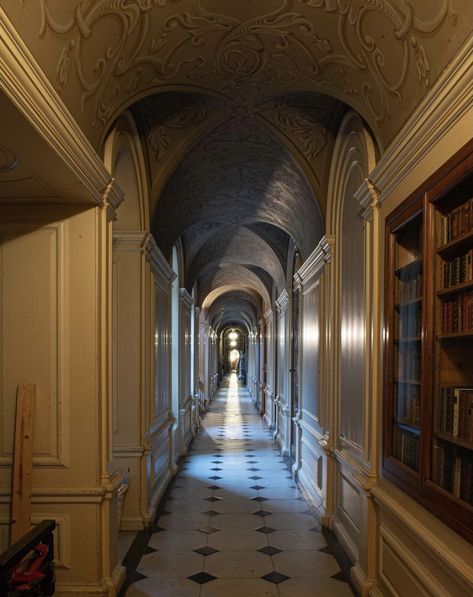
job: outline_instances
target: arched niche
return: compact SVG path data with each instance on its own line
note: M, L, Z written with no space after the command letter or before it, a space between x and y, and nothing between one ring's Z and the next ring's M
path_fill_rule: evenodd
M357 198L376 162L377 148L369 131L360 116L349 111L343 119L336 139L330 181L327 232L334 237L335 255L331 300L333 304L334 371L329 386L331 407L336 414L334 418L334 442L337 450L334 485L326 490L336 492L343 484L348 469L354 477L358 469L354 463L368 462L372 458L370 439L366 434L366 423L371 415L370 404L369 371L371 367L371 304L370 299L373 282L370 278L371 238L372 233L365 209ZM334 519L350 540L355 558L361 539L357 529L362 528L362 508L359 494L355 491L351 494L339 492L335 500ZM350 517L344 514L349 511Z
M104 147L104 163L124 193L124 200L117 211L117 218L113 225L114 231L128 231L137 230L149 231L149 221L148 186L146 178L146 168L140 139L134 118L129 112L124 112L107 137Z

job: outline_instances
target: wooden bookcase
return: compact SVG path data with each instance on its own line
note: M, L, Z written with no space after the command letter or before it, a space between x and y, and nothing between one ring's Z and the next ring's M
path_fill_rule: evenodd
M473 542L473 144L469 144L392 213L386 219L385 309L385 352L383 462L383 475L396 484L467 539Z

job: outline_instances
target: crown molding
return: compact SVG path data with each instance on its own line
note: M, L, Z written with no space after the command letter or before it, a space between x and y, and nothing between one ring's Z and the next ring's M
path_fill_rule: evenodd
M326 264L331 260L333 251L334 239L334 235L325 235L320 241L314 250L295 274L294 276L294 280L297 285L302 288L307 285L315 278L320 277Z
M281 293L280 295L275 302L276 307L278 311L278 313L283 314L287 309L287 308L289 301L289 297L288 293L286 289L284 289Z
M374 188L379 189L379 201L382 202L430 152L431 148L440 142L473 105L473 36L470 36L466 43L434 84L429 93L425 96L388 147L386 151L371 172L369 177Z
M123 199L123 194L94 149L35 60L33 56L7 16L4 9L0 7L0 88L79 181L84 190L84 200L95 202L98 206L117 208Z
M145 242L143 247L148 261L154 274L164 280L169 286L176 279L176 275L170 266L168 262L160 250L153 236L150 233Z
M186 288L180 288L180 297L181 301L184 305L186 307L190 309L193 306L194 302L192 295L188 292Z
M372 218L373 210L380 206L380 200L379 198L380 194L377 188L369 178L365 178L363 182L354 194L354 198L360 205L362 209L361 215L364 219L369 220Z
M146 251L146 246L150 234L145 231L115 231L113 234L113 247L114 251L131 252L138 252L142 253Z

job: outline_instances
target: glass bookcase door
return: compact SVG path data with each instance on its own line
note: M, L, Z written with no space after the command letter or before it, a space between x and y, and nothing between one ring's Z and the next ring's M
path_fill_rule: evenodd
M423 250L423 214L419 213L398 229L394 236L395 247L394 278L395 302L393 392L393 419L392 456L404 465L417 472L419 471L420 453L420 408L422 332Z

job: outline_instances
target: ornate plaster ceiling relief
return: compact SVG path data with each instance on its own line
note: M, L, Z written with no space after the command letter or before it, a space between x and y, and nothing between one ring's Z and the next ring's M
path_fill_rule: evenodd
M470 33L473 10L471 0L438 0L422 3L403 0L238 0L63 0L59 3L49 0L3 0L5 10L91 141L98 144L118 113L139 99L167 88L197 90L245 100L292 93L296 90L323 93L336 97L357 110L370 124L381 145L386 145Z
M18 164L18 159L14 152L10 148L0 145L0 173L5 173L10 171L14 169Z

